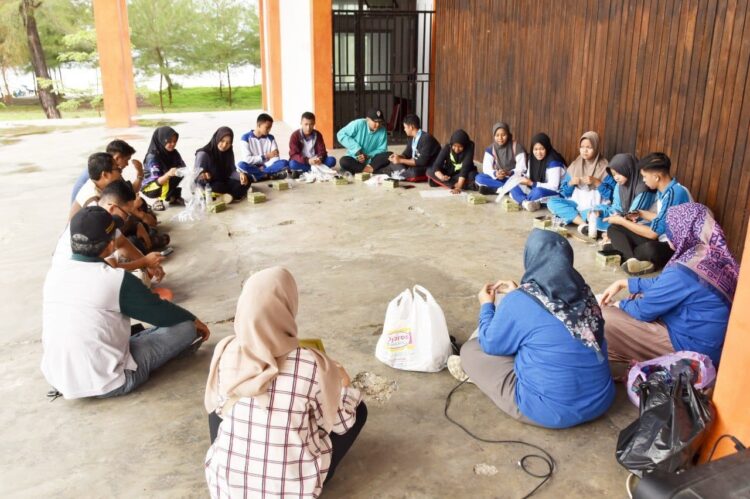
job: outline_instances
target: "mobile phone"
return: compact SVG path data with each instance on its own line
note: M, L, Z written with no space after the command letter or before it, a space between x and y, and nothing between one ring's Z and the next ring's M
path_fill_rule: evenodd
M173 253L174 249L171 247L167 247L167 248L161 251L160 254L161 256L165 257Z

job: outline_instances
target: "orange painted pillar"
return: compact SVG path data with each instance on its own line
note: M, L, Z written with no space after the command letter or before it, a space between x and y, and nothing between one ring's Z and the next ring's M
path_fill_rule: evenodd
M747 233L738 285L735 295L721 358L721 362L713 397L717 412L717 418L705 443L702 452L702 461L706 460L713 446L721 434L732 434L746 445L750 447L750 411L747 398L750 391L750 370L747 365L750 358L750 288L750 228ZM712 460L735 452L733 443L726 437L718 445Z
M260 32L261 63L262 79L262 98L264 108L273 116L274 120L283 120L282 84L280 20L279 0L261 0L258 7L262 10L258 20L262 25Z
M103 92L104 109L107 127L118 128L129 127L133 125L133 116L137 113L129 29L126 0L94 0L93 4L99 61Z
M268 81L266 73L266 69L268 66L268 62L266 58L266 52L265 7L266 0L258 0L259 37L260 50L261 78L261 109L268 110Z
M327 144L333 144L334 125L334 113L333 104L334 92L333 69L333 33L332 0L310 0L311 22L311 46L313 94L313 109L316 116L316 127L322 134Z

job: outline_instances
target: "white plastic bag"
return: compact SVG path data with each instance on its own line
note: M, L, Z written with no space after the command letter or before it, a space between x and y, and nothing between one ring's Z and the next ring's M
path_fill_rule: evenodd
M194 166L190 167L182 168L182 179L179 185L181 190L181 194L185 202L185 208L175 215L172 219L180 222L186 223L198 221L206 217L206 205L203 191L197 184L197 179L200 173L198 169Z
M446 321L442 310L429 292L421 286L415 285L412 290L407 289L389 303L386 314L383 331L378 341L375 354L380 361L394 368L413 371L436 372L444 369L452 350Z

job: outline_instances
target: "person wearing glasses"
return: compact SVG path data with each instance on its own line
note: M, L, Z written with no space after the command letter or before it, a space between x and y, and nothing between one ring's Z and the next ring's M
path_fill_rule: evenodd
M110 153L102 152L98 152L89 156L88 161L88 168L89 180L85 182L77 194L71 208L68 219L69 220L83 207L88 205L95 198L101 195L103 189L112 182L122 178L122 169L116 163L114 158Z

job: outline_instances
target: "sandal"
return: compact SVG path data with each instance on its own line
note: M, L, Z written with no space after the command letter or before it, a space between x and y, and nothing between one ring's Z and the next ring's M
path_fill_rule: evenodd
M151 207L154 211L165 211L166 207L163 201L161 200L156 200Z

